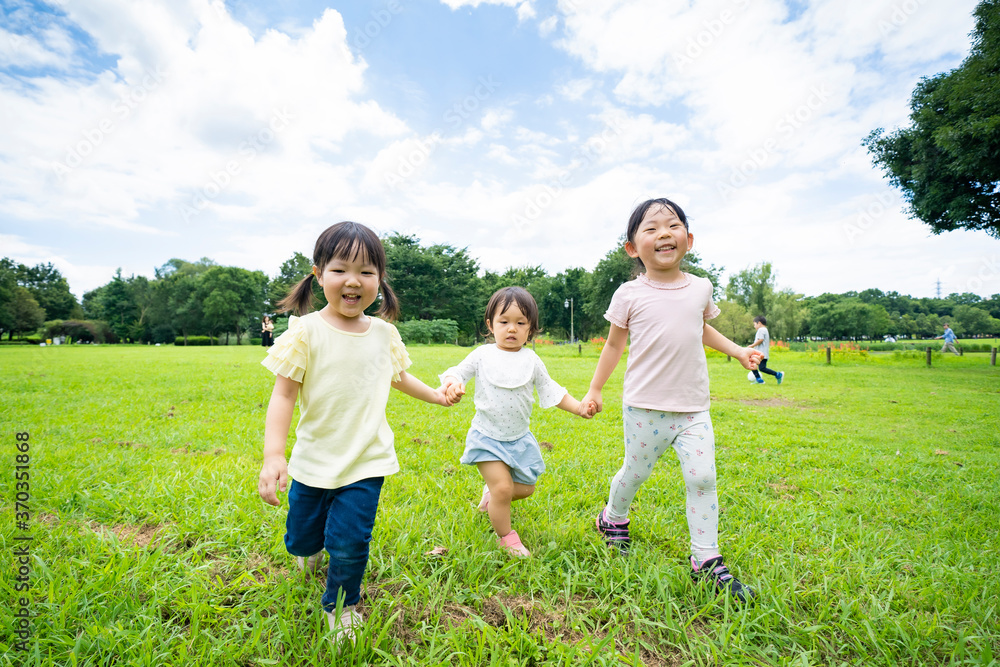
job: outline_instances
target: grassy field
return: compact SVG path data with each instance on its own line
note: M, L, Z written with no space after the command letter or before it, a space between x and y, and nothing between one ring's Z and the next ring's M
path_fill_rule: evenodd
M633 552L625 558L608 554L592 525L621 457L621 364L605 391L606 411L590 422L556 410L534 410L533 433L552 447L545 452L548 468L534 497L515 506L514 524L535 557L512 561L496 549L486 518L474 509L482 483L474 469L457 463L473 409L471 399L448 411L393 393L388 410L402 470L385 484L361 606L368 623L358 645L338 658L322 635L326 624L318 603L323 583L299 574L282 546L284 511L263 505L256 493L264 415L273 379L259 364L260 347L0 347L0 411L5 469L0 477L3 547L0 665L730 665L996 665L1000 656L1000 509L1000 371L983 355L936 355L929 369L922 355L886 354L855 360L789 352L773 354L770 365L787 373L784 384L750 385L738 363L710 357L724 553L735 572L760 593L757 605L740 609L689 582L682 483L673 460L663 460L633 505ZM538 346L551 374L581 398L597 358L596 349ZM429 383L468 349L413 346L411 372ZM16 435L29 433L28 532L15 522ZM26 653L14 645L19 598L27 595L32 618ZM19 550L30 551L30 592L17 592ZM424 555L435 546L448 547L443 558Z

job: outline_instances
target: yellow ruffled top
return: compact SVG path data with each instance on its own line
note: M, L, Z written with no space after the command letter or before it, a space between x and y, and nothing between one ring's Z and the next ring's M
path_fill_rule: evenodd
M393 444L393 435L384 415L391 387L411 362L397 330L392 324L373 317L368 331L358 333L342 331L331 325L317 311L301 317L290 317L288 330L279 336L261 363L272 372L300 383L299 400L300 415L296 430L296 441L287 466L293 479L316 488L339 488L360 479L390 475L399 470Z
M268 348L267 356L261 363L272 372L300 383L302 382L308 363L309 351L308 342L306 338L306 328L299 317L291 316L289 320L288 329L275 340L274 345Z
M309 359L308 331L300 317L290 316L287 330L275 340L274 345L268 348L267 356L261 363L272 372L300 383L302 383ZM400 381L400 373L408 368L412 362L397 330L390 325L390 358L393 369L393 382Z

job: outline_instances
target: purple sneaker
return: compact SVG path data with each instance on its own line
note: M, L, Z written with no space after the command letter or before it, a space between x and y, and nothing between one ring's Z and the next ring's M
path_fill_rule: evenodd
M751 603L756 596L752 589L735 578L724 564L721 555L717 555L699 564L692 555L690 559L692 569L691 576L695 581L711 579L717 591L726 591L740 603Z
M606 507L597 516L595 522L596 529L602 534L608 547L617 549L620 554L627 554L630 545L629 526L629 521L617 522L612 522L606 519L605 515Z

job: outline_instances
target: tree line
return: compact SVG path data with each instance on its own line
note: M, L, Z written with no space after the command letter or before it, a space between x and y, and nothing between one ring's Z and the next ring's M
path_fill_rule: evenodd
M276 317L277 304L311 269L311 259L296 251L272 278L260 271L219 265L207 257L194 262L174 258L155 270L153 279L118 273L106 284L86 293L78 303L63 276L50 263L29 267L4 257L0 262L0 332L13 336L43 338L60 335L96 342L184 343L195 337L208 337L209 342L238 343L259 335L261 318L266 314ZM501 272L483 271L467 250L444 244L422 246L416 237L397 233L384 237L388 278L401 303L400 323L448 323L429 327L400 326L417 342L445 334L451 343L472 344L487 334L482 318L488 297L498 288L514 284L525 287L538 302L542 335L557 340L605 337L609 327L603 315L616 288L634 276L634 263L618 243L590 270L574 267L550 276L539 266L511 267ZM721 267L705 266L694 252L685 257L684 270L712 281L721 313L712 325L741 344L753 339L752 317L764 315L773 338L790 340L806 338L876 340L888 334L921 339L939 334L946 319L960 337L1000 334L1000 293L986 300L972 293L952 294L943 299L917 298L876 289L808 297L790 290L777 290L772 264L765 262L735 273L723 284ZM317 309L325 305L321 289L313 285ZM277 331L285 327L279 317Z

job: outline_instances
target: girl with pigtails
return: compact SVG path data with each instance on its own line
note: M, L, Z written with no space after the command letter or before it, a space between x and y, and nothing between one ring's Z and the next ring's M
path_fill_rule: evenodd
M427 402L449 407L459 399L432 388L406 372L410 359L396 328L390 323L398 314L398 300L386 281L386 255L380 240L369 228L354 222L340 222L324 230L314 246L312 273L299 282L280 304L283 312L294 311L287 331L277 338L262 364L276 375L266 417L263 457L258 489L263 501L278 506L277 492L289 490L285 545L303 571L317 572L325 549L329 560L322 605L335 641L353 641L363 621L357 609L383 478L400 471L385 413L390 387ZM301 406L291 457L286 462L285 449L296 400ZM319 283L328 303L320 310L312 313L312 281ZM364 314L381 294L378 318Z

